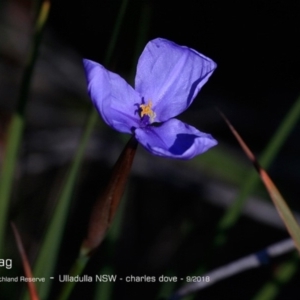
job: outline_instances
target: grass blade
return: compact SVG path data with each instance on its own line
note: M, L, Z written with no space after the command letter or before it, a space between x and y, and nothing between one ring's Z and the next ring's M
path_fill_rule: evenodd
M273 202L276 208L288 231L295 243L296 248L300 253L300 228L286 202L273 182L268 175L266 171L262 168L254 155L245 143L241 137L223 113L219 112L229 127L231 131L248 157L252 162L254 166L259 174Z
M86 238L83 242L79 255L75 263L70 272L70 276L75 276L80 275L93 252L100 246L115 215L121 199L123 195L130 172L132 163L137 149L137 142L134 137L131 137L115 164L108 184L104 191L96 201L92 210ZM67 282L64 286L61 294L58 300L67 300L76 282Z
M23 266L26 277L30 277L29 278L33 277L30 265L26 254L23 246L21 238L17 229L13 222L12 224L11 222L11 227L12 227L15 238L17 244L18 250L20 254L22 261ZM39 299L36 288L34 282L29 281L28 284L28 288L31 300L39 300Z
M55 266L58 254L59 245L60 245L68 213L68 208L70 204L73 191L83 159L86 146L97 121L99 117L97 111L92 107L80 141L75 157L65 181L62 191L58 200L58 203L49 226L37 259L35 264L34 271L35 276L40 277L47 277L52 274ZM117 19L108 48L109 50L105 57L105 64L109 63L111 59L111 55L116 44L116 41L120 31L121 25L127 6L128 0L123 0L119 12ZM46 297L49 291L51 282L48 281L42 285L38 284L38 289L42 298Z
M236 222L241 212L243 206L246 199L255 188L259 181L259 178L255 172L252 169L246 177L238 195L235 200L230 209L228 209L220 221L218 225L218 233L216 236L214 244L217 246L220 246L225 243L226 239L226 235L228 231ZM290 133L299 119L300 115L300 97L298 97L295 102L286 115L284 119L281 123L278 129L274 135L266 148L263 153L260 160L262 166L266 169L268 168L276 156Z
M37 277L44 277L49 278L53 272L55 267L55 263L58 255L59 246L61 242L67 217L72 194L76 180L78 172L80 168L86 145L98 117L97 114L92 114L93 118L89 118L86 128L76 153L74 161L68 174L61 193L50 224L46 233L44 240L34 267L34 275ZM44 283L37 283L37 287L42 300L48 295L51 283L49 280Z
M272 279L265 284L261 289L255 296L252 300L271 300L277 298L278 295L282 286L289 282L296 273L299 267L299 257L298 255L294 255L294 256L285 262L279 265L276 269Z
M22 78L19 97L16 110L11 120L8 130L8 137L6 149L3 162L3 165L0 182L0 245L4 245L5 231L10 197L14 179L14 173L18 157L18 154L25 124L25 119L24 114L28 99L30 86L35 65L38 56L38 52L42 37L43 30L45 26L50 9L50 1L46 0L41 5L35 25L35 30L32 45ZM0 258L3 250L0 247Z

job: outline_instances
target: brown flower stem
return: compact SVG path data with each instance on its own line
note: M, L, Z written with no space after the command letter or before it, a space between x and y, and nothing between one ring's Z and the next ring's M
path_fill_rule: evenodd
M104 191L96 201L92 210L88 228L87 235L82 244L79 255L71 269L69 276L75 276L80 275L88 262L91 255L102 242L111 223L114 217L125 189L127 180L129 175L137 147L137 142L133 136L128 142L123 150L114 166L110 179L106 188ZM58 298L60 300L64 300L68 299L76 283L74 282L69 282L63 286L63 288Z
M82 245L81 250L82 255L89 255L93 251L101 244L114 217L125 189L127 180L129 175L137 147L137 141L133 136L125 147L114 167L108 184L102 195L97 200L93 207L89 223L87 235Z

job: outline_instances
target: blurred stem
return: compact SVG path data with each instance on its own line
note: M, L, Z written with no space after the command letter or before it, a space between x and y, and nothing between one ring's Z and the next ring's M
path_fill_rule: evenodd
M299 254L295 253L292 258L281 264L277 267L272 279L263 286L253 299L254 300L271 300L277 298L278 294L279 294L282 287L284 285L290 281L297 271L299 266Z
M177 283L173 282L165 282L160 284L160 288L157 296L156 299L168 299L169 296L172 295L176 287ZM173 271L168 271L165 276L171 277L176 276L176 273L172 270Z
M151 6L146 2L142 4L139 22L138 33L137 38L135 43L134 58L133 56L134 61L133 66L134 66L131 70L129 78L129 82L133 83L136 69L137 62L140 54L146 42L149 28L151 12ZM108 233L107 242L109 250L108 251L110 258L114 257L116 250L116 244L119 239L121 233L123 217L125 209L126 195L121 203L115 219ZM105 300L111 299L113 290L114 282L109 282L104 284L98 283L96 289L94 299L101 299ZM106 263L99 272L99 274L113 274L114 270L114 266L107 261Z
M104 300L108 300L113 299L112 296L114 288L115 282L109 282L111 281L103 283L104 282L98 282L96 288L95 294L93 298L95 300L100 300L98 299ZM114 275L114 267L113 267L106 262L106 265L102 267L102 268L99 273L100 275L105 274L110 275Z
M0 245L3 245L8 212L9 203L14 179L14 175L23 133L25 122L24 114L28 100L29 91L36 62L44 28L49 14L50 6L50 1L46 0L41 6L35 24L33 40L31 45L31 49L28 56L23 75L20 88L19 96L17 104L16 111L12 117L8 130L8 137L1 176L0 185Z
M65 227L68 210L70 203L72 194L78 173L80 169L82 160L86 146L98 117L96 112L93 108L87 123L73 162L64 184L52 219L43 242L43 244L34 267L34 273L35 277L44 277L49 278L53 272L64 230L61 229ZM48 280L44 283L37 282L37 286L41 299L45 298L48 294L51 282ZM79 259L79 265L82 265L82 260ZM45 266L45 261L48 261L47 266Z
M99 198L96 201L92 210L86 237L83 241L77 261L75 262L75 266L71 268L71 275L74 269L77 273L74 275L80 275L83 270L85 265L91 256L101 244L113 220L121 199L125 190L125 188L130 172L133 160L136 152L137 142L133 136L125 146L117 161L114 166L109 182ZM75 284L72 282L66 282L63 286L62 292L59 298L61 300L67 300ZM78 265L83 267L79 268Z
M112 55L115 49L116 44L119 34L121 25L123 21L125 13L127 8L128 2L128 0L123 0L121 4L120 8L116 21L113 33L112 34L109 45L104 58L104 63L105 65L110 63L111 61Z
M54 212L44 240L37 259L34 270L35 276L40 277L46 277L46 278L52 274L56 264L58 254L59 246L61 242L68 213L68 209L70 205L72 193L81 167L86 147L96 123L98 119L98 113L91 105L91 110L75 155L73 162L66 178ZM110 64L111 56L116 45L116 43L127 6L128 0L123 0L108 47L107 53L105 57L104 64ZM47 279L46 283L37 285L40 291L41 298L46 297L49 291L51 282ZM80 261L80 265L83 266L82 259L81 257L77 259Z
M109 181L104 190L95 202L91 211L87 233L81 247L81 252L89 254L93 253L100 245L105 237L117 211L122 197L123 196L131 168L138 144L134 136L132 136L125 146L113 168Z
M18 250L20 256L22 261L24 272L26 276L27 277L33 277L30 264L27 257L22 241L22 240L17 228L13 222L11 222L11 226L14 234ZM39 300L39 297L34 282L28 282L27 285L31 300Z
M105 274L114 275L114 266L112 263L114 257L116 253L116 244L121 234L122 230L123 218L125 210L125 205L128 199L126 191L125 191L122 202L121 202L115 218L110 229L109 228L108 235L106 241L107 251L108 257L106 257L105 264L98 273L100 274ZM103 300L107 299L107 300L111 299L114 283L115 282L108 282L104 284L99 282L96 287L96 291L94 296L94 300L98 300L99 299Z
M130 74L129 82L134 86L134 81L137 63L143 49L147 41L147 39L149 28L151 16L151 12L152 14L150 3L147 2L143 2L142 4L140 16L139 20L139 24L137 36L136 40L135 45L132 68Z
M236 224L241 213L244 204L247 198L253 191L260 181L259 176L252 168L245 177L244 183L241 187L239 192L232 204L227 210L217 225L216 232L213 242L208 248L206 258L204 258L201 266L195 270L195 275L203 273L209 265L215 254L216 250L222 247L226 242L228 233L232 227ZM262 166L266 169L270 166L294 127L300 116L300 98L299 96L288 112L270 141L259 160Z
M222 218L217 226L217 233L214 240L214 246L219 247L226 243L227 235L228 231L234 226L238 219L246 199L255 188L260 181L259 177L255 171L251 170L245 180L242 186L238 195L231 206L226 212ZM294 127L299 118L300 114L300 98L299 96L289 111L280 125L278 129L273 136L267 147L259 160L263 168L266 169L270 166Z
M80 255L76 260L69 274L71 276L77 276L81 275L81 274L84 269L86 265L89 260L89 256L84 255ZM69 299L69 296L74 287L76 283L77 282L68 282L68 283L64 285L64 290L63 288L62 292L58 298L58 300L65 300Z

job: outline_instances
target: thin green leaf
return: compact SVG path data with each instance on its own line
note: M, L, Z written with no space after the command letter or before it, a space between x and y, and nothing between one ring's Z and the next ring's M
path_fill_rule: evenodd
M64 230L72 195L84 156L84 152L94 127L98 119L98 112L92 107L78 147L75 157L65 181L62 191L58 200L58 203L52 218L43 242L35 265L34 272L35 276L46 277L50 276L53 272L57 259L59 246L61 242ZM110 41L104 63L106 64L110 63L112 53L115 48L117 39L128 3L128 0L123 0ZM48 281L42 285L40 283L38 287L42 299L47 296L49 291L51 282Z
M122 201L111 226L109 229L108 234L106 238L106 252L108 255L105 260L104 266L100 269L98 273L99 275L103 274L107 274L111 275L115 274L114 269L114 257L117 247L116 243L121 234L122 230L123 220L125 208L125 205L128 201L128 194L125 189L125 192L122 198ZM110 282L104 283L98 282L96 286L96 292L95 290L94 300L103 299L111 299L112 294L114 286L114 282Z
M38 55L39 47L41 42L43 30L50 10L50 1L46 0L41 5L35 25L35 30L32 44L22 78L19 97L18 99L16 111L13 116L8 129L8 136L0 182L0 245L4 245L4 239L9 203L13 185L14 177L14 173L16 166L24 128L25 126L25 119L24 114L29 97L29 93L33 72ZM2 250L4 249L0 248L0 258Z
M245 178L242 186L239 193L230 208L226 212L220 221L218 225L218 232L216 235L214 245L221 246L226 240L226 235L229 229L235 224L239 217L243 206L245 201L250 194L255 188L259 182L259 178L255 172L252 170L247 174L241 178ZM262 166L266 169L270 166L294 127L300 116L300 97L298 97L295 102L286 115L284 119L268 144L262 155L260 160Z
M115 215L121 199L123 195L128 177L130 172L132 163L134 158L137 146L137 142L133 136L126 145L115 164L108 184L105 190L97 200L92 210L86 237L82 244L81 250L75 263L70 272L71 277L72 276L80 275L89 259L91 255L102 242ZM63 289L58 300L67 300L72 290L76 283L74 282L68 282L64 284Z
M115 282L108 282L104 283L102 282L98 282L96 287L96 291L93 299L95 300L104 299L102 300L107 300L112 299L113 289L114 291ZM113 267L107 265L103 267L100 274L114 275L114 271Z
M274 273L273 278L265 284L264 285L261 289L255 296L252 300L269 300L276 299L282 288L282 287L290 281L296 273L299 267L299 257L298 255L294 255L293 257L285 262L280 264L276 269Z
M52 218L50 223L37 259L34 268L34 275L37 277L42 277L49 278L53 273L58 254L59 246L61 242L67 218L73 190L75 185L78 172L80 168L86 145L98 116L97 114L92 113L92 116L88 122L76 153L74 161L68 174L65 182ZM48 295L51 283L48 279L45 283L37 283L37 288L42 299Z
M227 124L242 148L248 157L252 162L254 166L259 174L276 208L288 231L295 243L295 245L300 253L300 228L286 202L273 182L268 175L266 171L262 168L254 155L245 143L241 137L232 125L224 115L220 112L221 115Z

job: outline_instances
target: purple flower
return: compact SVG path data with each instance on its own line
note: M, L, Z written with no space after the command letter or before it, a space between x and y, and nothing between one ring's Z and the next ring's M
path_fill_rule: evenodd
M195 128L176 119L174 117L186 110L191 104L199 91L209 78L216 67L215 62L194 50L184 46L180 46L170 41L158 37L148 43L139 59L138 63L134 89L123 79L118 75L107 70L101 65L93 61L84 59L84 64L88 85L89 94L95 106L106 123L114 129L121 132L133 134L138 141L151 153L160 156L181 159L190 159L216 145L217 141L210 135L199 131Z

